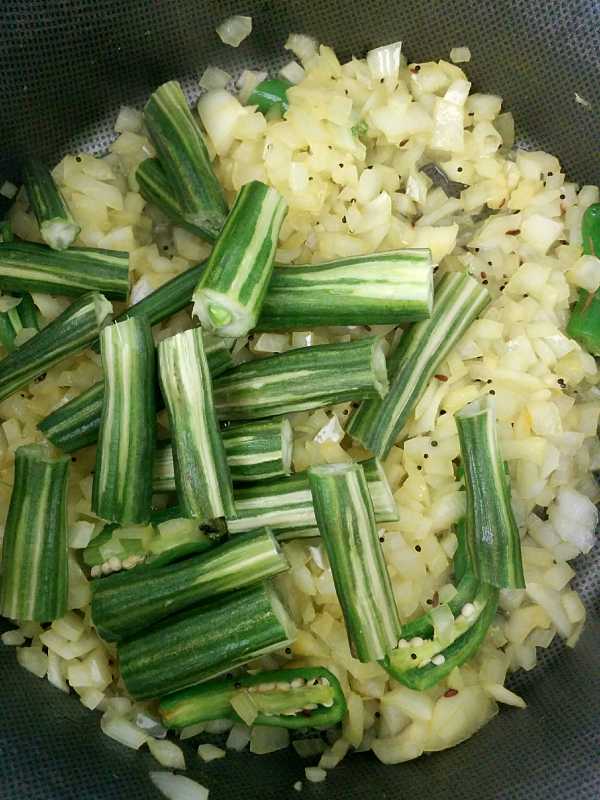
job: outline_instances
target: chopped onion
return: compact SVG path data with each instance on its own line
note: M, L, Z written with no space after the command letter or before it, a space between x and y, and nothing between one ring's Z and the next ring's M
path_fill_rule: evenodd
M258 715L258 709L253 701L249 692L245 691L240 691L232 696L230 703L235 712L243 721L247 725L251 726Z
M569 487L561 487L558 491L555 504L549 509L549 520L557 533L563 541L574 544L580 552L585 553L589 552L595 543L596 537L595 533L599 516L596 506L584 495Z
M132 287L129 298L129 305L132 306L139 302L149 295L154 291L154 287L146 276L142 276Z
M120 110L114 125L114 130L119 133L122 133L126 131L136 133L141 130L143 123L143 115L141 111L124 105Z
M281 353L287 351L290 347L290 340L288 334L266 333L261 333L253 341L251 347L251 352L264 353Z
M200 758L206 763L226 756L226 751L210 743L199 744L197 751Z
M312 783L319 783L325 781L327 777L327 773L324 769L317 767L305 767L305 774L308 781Z
M94 710L99 707L102 702L104 701L105 697L104 693L96 689L89 688L87 689L83 689L80 693L80 700L82 704L90 710Z
M46 675L48 668L48 656L44 654L41 647L33 646L28 647L17 647L16 654L18 663L27 670L38 677L42 678Z
M591 103L577 92L575 92L575 102L587 108L591 108Z
M313 441L317 444L322 444L326 442L333 442L337 443L341 442L345 435L345 432L341 426L337 415L333 414L329 420L314 436Z
M148 741L149 737L132 722L122 717L118 717L106 712L102 717L100 722L103 733L111 738L132 749L137 750Z
M233 726L233 721L228 719L222 719L218 720L213 720L208 722L204 724L204 729L206 733L211 734L219 735L228 732Z
M149 735L156 739L163 739L167 736L167 731L156 718L151 716L145 712L141 712L136 715L135 721L137 726L141 729L147 731Z
M7 180L2 183L0 187L0 195L1 195L9 199L13 199L17 192L18 186Z
M4 645L9 646L15 646L19 647L25 643L25 637L19 629L13 629L4 632L0 635L0 639Z
M307 739L298 739L293 741L292 745L297 754L302 758L310 758L323 753L326 749L326 743L320 738L309 738Z
M376 48L368 52L366 58L372 77L377 80L388 79L397 80L399 73L401 61L401 54L402 42L400 41L394 43Z
M154 771L149 773L150 778L153 783L164 796L170 800L208 800L209 794L209 790L200 784L184 776L175 774L171 772L160 772Z
M239 119L243 114L248 113L248 109L244 109L236 98L223 89L218 89L207 93L198 100L198 113L217 155L225 155L229 150L234 140L236 127Z
M150 737L147 741L148 747L154 758L163 766L168 768L184 770L186 767L183 751L173 742L167 739L160 740Z
M226 748L232 750L239 752L243 751L250 742L251 735L251 731L249 727L241 723L236 723L231 729L225 744Z
M287 729L257 725L252 728L250 744L250 751L255 754L266 754L286 748L289 744L289 733Z
M241 44L241 42L249 36L252 30L252 17L236 15L227 19L217 27L216 32L223 43L236 48Z
M225 71L217 67L208 66L205 70L200 78L199 83L200 87L208 90L225 88L232 79L231 75Z
M471 61L471 50L467 47L457 47L451 49L450 54L450 58L453 63L465 63Z
M297 61L292 60L279 70L280 76L294 84L300 83L305 78L305 70Z
M305 64L316 55L318 50L316 41L311 37L301 34L290 34L284 46L285 49L292 52Z
M199 724L188 726L180 730L179 735L180 740L186 740L197 736L204 732L205 727L203 723L199 723Z
M71 526L69 533L69 547L76 549L81 549L86 548L93 537L95 530L95 524L83 520L79 520Z
M444 604L440 605L432 609L430 613L432 623L434 627L435 638L443 644L448 644L450 639L454 623L454 617L448 605Z
M258 84L265 80L268 76L267 71L244 70L237 82L238 92L238 98L242 104L246 104L250 96Z
M407 687L401 687L391 692L387 693L382 700L382 710L387 709L391 706L400 710L410 718L416 720L427 721L432 720L434 704L432 700L426 693L410 689Z
M500 684L484 684L484 688L487 693L499 702L521 708L526 708L527 704L520 696L509 690Z

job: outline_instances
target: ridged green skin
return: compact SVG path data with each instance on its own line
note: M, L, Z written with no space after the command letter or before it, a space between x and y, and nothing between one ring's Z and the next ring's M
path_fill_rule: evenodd
M185 516L209 521L234 514L232 485L224 447L213 403L211 377L203 345L202 330L197 328L183 332L160 342L158 346L160 383L169 416L175 468L175 480L178 499Z
M379 539L372 502L363 468L359 463L319 465L309 468L308 475L318 527L328 555L338 598L342 607L352 654L362 662L379 661L397 645L401 627L392 587Z
M179 203L167 178L159 160L154 158L148 158L141 162L136 171L135 176L139 187L139 191L146 201L160 209L171 222L208 241L214 241L218 233L214 225L210 226L195 225L185 219Z
M84 391L80 395L54 411L38 424L38 429L58 448L69 454L97 442L104 395L104 382L100 381ZM225 340L216 338L207 342L205 347L210 371L214 377L234 366ZM162 398L157 399L157 408L161 407ZM121 321L119 316L115 321Z
M99 434L92 494L92 511L104 520L124 524L143 524L150 520L152 492L152 470L156 433L155 370L155 352L150 325L144 318L133 318L104 328L101 337L101 349L105 388Z
M114 318L117 323L129 318L143 316L147 318L152 327L182 310L192 302L192 294L205 266L205 261L183 272L172 279L135 304L130 306ZM93 348L99 353L99 342L93 344Z
M158 152L161 165L179 206L186 221L216 237L223 225L227 212L227 207L222 189L213 171L206 146L199 127L192 115L181 87L177 81L169 81L158 88L151 96L144 109L144 119L151 138Z
M292 430L289 422L285 417L278 420L269 420L239 425L221 431L232 481L245 483L271 479L291 474ZM154 492L170 492L176 490L174 460L171 446L167 444L158 448L155 455L153 488Z
M32 380L64 359L83 351L99 334L112 311L112 306L102 294L90 293L74 301L66 310L40 332L23 344L16 350L0 361L0 402L26 385Z
M231 679L221 679L185 689L162 698L159 707L159 714L164 725L169 728L178 729L217 719L230 719L237 722L241 721L231 705L231 701L239 691L249 691L252 698L262 706L269 706L269 714L259 712L253 724L296 729L311 727L325 728L333 726L342 720L347 708L345 697L336 677L324 667L305 667L262 672L252 675L239 675ZM311 704L319 706L313 710L292 714L288 712ZM291 683L300 679L306 683L300 687L292 687ZM251 691L256 686L261 686L261 692ZM284 683L288 689L280 688ZM324 686L322 680L328 681Z
M279 108L282 114L288 109L289 105L287 97L287 90L294 85L286 79L267 79L261 82L255 87L246 104L250 106L257 106L259 111L266 115L275 108Z
M468 274L458 273L448 273L441 280L435 291L433 310L430 318L415 324L402 335L398 346L389 359L388 368L390 379L390 390L383 400L376 399L363 402L349 421L347 432L373 453L382 458L386 457L432 378L450 351L458 342L471 324L481 313L491 300L488 290Z
M578 299L571 312L566 331L568 335L578 341L589 352L596 356L600 356L600 292L597 291L591 294L584 289L579 289ZM582 238L583 254L600 257L600 203L595 203L588 207L584 213L582 221Z
M501 588L525 588L519 533L511 503L510 485L499 450L497 436L495 406L487 395L484 400L477 400L461 409L455 416L460 444L464 472L467 500L466 527L466 539L469 557L474 572L480 581Z
M0 220L0 243L10 242L14 241L14 235L12 229L11 223L6 220Z
M222 434L231 475L234 482L246 483L282 477L290 474L293 448L293 432L289 420L284 417L279 419L265 420L235 425L223 430Z
M2 579L0 583L0 615L13 619L48 622L62 617L67 612L68 582L67 485L69 461L67 457L51 458L47 449L39 445L28 445L16 448L14 482L4 534L2 558Z
M91 291L102 292L107 298L123 300L127 299L129 291L129 260L126 252L89 248L72 247L64 251L56 251L45 245L31 242L18 241L0 244L0 289L4 291L49 293L77 297Z
M229 532L234 534L267 526L274 531L278 539L285 540L319 535L310 488L308 470L286 477L251 485L235 487L235 502L236 518L227 520ZM362 463L377 522L390 522L398 519L397 507L383 468L377 459L371 459Z
M423 691L434 686L456 668L460 666L473 657L481 645L496 615L499 593L497 588L482 584L473 602L476 613L467 621L460 617L461 621L456 627L452 642L444 647L433 640L425 640L422 645L416 647L409 643L408 647L396 649L382 661L382 665L394 679L417 691ZM436 665L429 660L433 654L441 654L444 658L443 664ZM418 666L412 666L411 653L419 654L426 653L423 657L418 655Z
M238 337L246 335L256 325L272 274L274 258L281 226L287 211L287 203L277 191L256 180L244 185L239 192L221 233L218 238L193 296L194 306L193 312L200 320L203 327L220 335Z
M288 563L272 533L264 529L237 537L200 555L166 566L150 569L140 568L131 572L120 573L92 583L92 619L101 636L108 641L119 641L145 630L150 625L200 602L257 583L289 568Z
M430 251L416 249L395 251L352 257L321 264L280 267L275 268L256 328L262 331L285 330L304 330L317 326L389 324L400 324L427 319L431 313L433 301L433 269Z
M121 674L128 690L133 697L140 700L161 696L210 679L235 668L259 656L287 646L293 640L295 629L274 590L265 582L224 596L216 601L181 613L152 627L149 631L119 645L118 651Z
M34 329L39 331L39 325L36 308L32 298L30 294L24 294L17 305L6 311L0 313L0 343L5 349L9 353L17 349L14 343L16 337L19 332L25 329Z
M369 337L347 343L319 345L300 348L266 358L241 364L215 381L214 392L215 405L220 418L225 420L258 419L355 400L385 396L388 388L385 358L379 337Z
M52 248L60 251L69 247L79 234L81 227L75 223L67 204L55 183L49 169L39 159L25 159L23 166L23 180L29 201L32 207L39 225L42 238Z
M71 453L95 443L98 439L105 389L102 380L83 392L77 397L58 408L39 423L38 428L53 445L64 452Z

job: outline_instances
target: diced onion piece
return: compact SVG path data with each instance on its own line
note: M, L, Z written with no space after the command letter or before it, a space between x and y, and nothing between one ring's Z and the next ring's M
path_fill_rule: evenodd
M294 53L304 64L317 54L317 44L315 40L308 36L301 34L290 34L284 46L285 49Z
M204 724L204 728L206 733L217 735L222 734L228 731L232 728L234 724L232 720L226 719L221 719L219 720L213 720L208 722Z
M129 301L130 307L138 303L154 291L154 287L146 276L144 274L133 286L130 293Z
M69 535L69 547L76 549L82 549L88 546L94 534L95 526L93 523L83 520L79 520L70 528Z
M590 255L583 255L573 266L568 272L568 276L571 282L575 285L583 288L590 292L595 292L600 285L600 258Z
M162 772L154 771L149 773L150 778L152 782L161 793L169 800L208 800L209 794L209 790L200 784L184 776L175 774L171 772Z
M9 646L15 646L19 647L25 643L25 637L19 629L13 629L4 632L0 637L0 639L4 645Z
M12 200L17 193L18 187L10 181L5 180L0 187L0 195Z
M205 70L200 78L199 83L200 87L208 90L225 88L232 78L230 74L220 68L209 66Z
M136 725L143 730L148 732L149 735L156 739L163 739L167 736L167 731L156 718L144 712L141 712L136 715L135 720Z
M266 754L286 748L289 744L289 733L287 729L257 725L252 728L250 744L250 751L255 754Z
M186 740L197 736L204 732L205 726L203 723L200 723L195 725L187 726L179 731L179 738L182 740Z
M243 751L250 742L251 734L250 728L242 723L236 723L231 729L225 744L227 749L239 752Z
M591 103L577 92L576 91L574 95L575 99L575 102L587 108L591 108Z
M433 701L426 693L410 689L407 687L401 687L386 694L382 700L382 708L386 709L391 706L400 710L412 719L424 721L428 721L432 719L434 705Z
M242 104L246 103L256 86L266 79L269 74L265 71L244 70L237 82L238 90L238 98Z
M18 663L27 670L38 677L42 678L46 675L48 667L48 656L44 654L41 647L32 646L30 647L21 647L17 648L16 653Z
M572 488L564 486L559 488L554 505L549 509L549 520L557 533L563 541L571 543L576 546L580 552L585 553L589 552L595 543L596 537L595 533L598 522L598 511L595 505L583 494Z
M235 15L227 19L217 27L216 31L219 37L224 44L237 48L241 43L245 39L249 36L252 30L252 18L248 16Z
M136 133L141 130L143 122L143 115L141 111L127 106L122 106L119 112L113 129L120 134L126 131Z
M299 63L293 60L280 69L280 76L294 84L300 83L305 78L305 70Z
M246 691L240 691L231 697L230 704L236 713L247 725L251 726L258 715L258 708L252 700L251 694Z
M323 444L326 442L333 442L337 443L341 442L345 435L345 432L341 426L338 417L334 414L329 420L316 434L312 440L317 444Z
M369 69L373 78L377 80L386 79L391 79L396 80L400 71L402 42L400 41L394 43L376 48L368 52L366 58Z
M141 746L147 742L149 737L132 722L124 718L115 716L110 713L105 713L101 719L101 728L104 734L126 746L132 749L138 750Z
M526 702L518 695L499 684L485 684L483 687L487 693L499 702L521 708L526 708L527 706Z
M306 739L298 739L293 741L292 745L297 754L302 758L311 758L317 755L321 755L326 749L326 743L320 738L310 738Z
M96 689L91 688L87 689L83 689L80 694L80 702L87 708L91 710L98 708L105 698L104 693Z
M308 781L312 783L319 783L325 781L327 777L327 773L324 769L317 767L305 767L305 774Z
M454 623L454 617L448 605L442 604L432 609L430 613L432 622L434 627L435 637L443 644L448 644L452 634L452 630Z
M290 345L289 337L287 334L267 333L261 333L254 340L251 348L253 352L262 353L281 353L287 351Z
M471 50L467 47L456 47L451 49L450 54L450 60L454 63L465 63L471 61Z
M198 112L203 125L217 154L223 156L228 152L234 140L236 127L240 117L248 111L243 108L238 100L222 88L207 93L198 100Z
M200 758L206 763L226 756L226 751L210 743L204 743L199 745L197 751Z
M160 740L152 738L147 739L148 747L154 758L163 766L168 768L184 770L186 767L183 751L173 742L167 739Z

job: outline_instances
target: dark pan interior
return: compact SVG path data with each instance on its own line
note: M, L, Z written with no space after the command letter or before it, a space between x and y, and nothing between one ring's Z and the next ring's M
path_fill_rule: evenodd
M199 2L193 0L2 0L0 7L0 179L19 179L19 158L29 151L51 162L76 148L100 153L111 139L112 122L121 103L139 104L157 84L169 78L188 79L188 88L209 63L237 74L245 67L274 67L286 60L282 45L290 31L309 33L334 47L340 56L361 55L370 47L400 39L411 61L446 57L453 46L469 45L473 57L466 71L477 89L499 93L515 116L521 142L557 154L570 177L583 183L600 183L600 2L593 0L423 0L341 2L297 0ZM381 766L372 755L349 756L321 785L306 785L301 796L346 800L357 798L455 800L590 800L600 797L598 743L600 732L600 563L599 548L579 565L578 584L588 605L589 623L575 651L568 651L559 644L546 652L534 672L517 674L512 681L530 705L525 712L505 708L480 734L457 748L394 767ZM10 647L0 647L0 798L8 800L144 800L161 796L149 783L147 772L157 766L151 755L125 749L100 733L98 718L77 702L19 668ZM299 797L291 786L302 777L304 763L289 751L267 757L229 754L226 760L203 766L191 746L186 754L192 775L210 788L212 799ZM221 44L213 30L220 21L234 12L253 16L254 32L236 51ZM591 103L591 108L575 102L575 92Z

